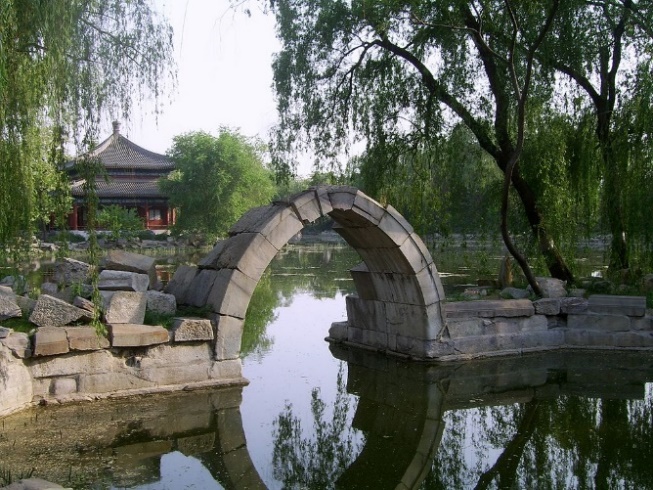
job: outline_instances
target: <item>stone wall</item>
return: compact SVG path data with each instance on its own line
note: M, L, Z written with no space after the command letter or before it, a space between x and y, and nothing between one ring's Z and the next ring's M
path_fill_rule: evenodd
M500 356L518 355L522 353L562 349L653 350L652 316L646 311L646 299L642 297L594 295L587 299L575 297L545 298L533 302L527 299L515 300L494 300L453 302L445 304L446 325L437 341L425 341L424 349L428 350L430 361L447 361ZM365 324L359 321L354 328L347 322L333 323L327 340L369 348L364 342L352 342L348 330L365 328ZM378 331L379 327L369 325L370 332ZM348 304L357 301L353 298L348 300Z
M98 286L103 302L100 308L80 294L89 287L90 264L66 258L55 265L55 283L43 283L40 295L36 301L14 291L11 287L0 286L0 321L18 317L28 318L34 328L29 334L0 326L0 417L33 404L176 390L211 385L245 384L239 357L241 345L233 346L225 341L225 328L208 319L178 317L173 320L170 330L160 326L144 324L146 312L171 317L177 310L174 296L159 292L153 258L112 250L105 259ZM101 334L88 323L101 316L107 331Z

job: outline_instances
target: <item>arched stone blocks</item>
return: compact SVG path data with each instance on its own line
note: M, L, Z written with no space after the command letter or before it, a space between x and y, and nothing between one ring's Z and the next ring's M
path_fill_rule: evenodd
M328 214L335 222L334 228L361 256L363 263L351 270L358 294L347 298L348 321L332 325L329 334L330 340L344 342L418 358L432 358L444 324L440 301L444 299L443 289L434 263L426 247L407 221L391 206L384 207L355 188L347 186L318 186L267 206L251 209L231 228L229 238L221 242L195 267L180 267L168 287L181 304L209 307L214 314L217 325L216 355L218 359L238 358L243 324L250 298L263 273L278 251L306 225Z

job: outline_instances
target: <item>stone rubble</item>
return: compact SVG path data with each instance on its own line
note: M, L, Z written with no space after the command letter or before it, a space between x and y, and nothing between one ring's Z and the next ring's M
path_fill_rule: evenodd
M162 326L144 325L146 311L159 315L173 316L177 310L177 302L174 295L153 289L154 259L127 252L111 252L103 266L119 268L100 271L100 293L103 299L101 317L106 325L106 334L99 334L89 323L95 315L95 305L87 297L73 296L72 291L82 292L87 284L78 281L87 280L90 267L79 261L63 260L55 267L58 282L46 284L45 289L53 294L41 294L37 300L17 295L10 287L0 286L0 321L13 317L28 318L35 328L28 334L0 326L0 412L1 416L43 400L63 401L118 394L144 393L195 386L210 386L228 384L244 384L240 359L232 353L220 358L216 355L214 326L210 319L175 318L171 332ZM70 303L59 298L64 292L70 296ZM240 343L234 352L239 353Z

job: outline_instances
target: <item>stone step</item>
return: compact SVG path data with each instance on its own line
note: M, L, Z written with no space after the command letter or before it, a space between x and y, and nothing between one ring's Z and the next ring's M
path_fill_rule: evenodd
M531 316L534 314L534 307L532 302L526 298L521 300L490 300L454 302L446 303L445 307L446 317L452 318L480 317L481 318Z

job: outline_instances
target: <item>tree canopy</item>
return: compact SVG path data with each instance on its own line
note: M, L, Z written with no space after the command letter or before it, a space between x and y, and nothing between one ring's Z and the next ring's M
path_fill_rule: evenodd
M225 235L229 228L250 208L269 203L275 193L272 174L263 164L263 148L260 142L244 136L233 130L222 128L217 136L201 131L187 133L174 138L173 145L168 154L175 164L176 169L160 182L161 189L168 196L170 204L175 207L178 214L173 230L176 234L194 234L214 238Z
M650 195L650 163L640 158L639 190L627 187L627 176L632 172L634 151L615 152L618 134L650 146L642 125L636 137L632 138L636 114L649 122L647 102L651 77L650 54L653 44L649 22L653 2L622 0L538 0L530 3L504 0L369 1L275 0L272 5L283 47L273 63L280 123L275 136L276 161L281 167L291 160L293 151L311 149L327 160L359 141L365 142L368 175L372 166L377 177L397 174L397 167L425 169L425 158L437 163L444 141L450 141L458 124L464 124L481 149L493 159L520 202L524 219L552 276L573 279L558 245L571 232L561 217L573 215L577 206L596 213L593 207L602 201L600 224L613 234L613 257L624 256L617 241L625 241L635 230L627 228L629 219L638 213L624 203L633 195ZM545 142L550 120L567 129L552 152ZM611 263L617 269L628 266L628 260L622 258ZM644 229L647 222L640 214L635 228ZM455 168L455 161L447 171L462 172L468 165ZM609 131L602 130L607 110ZM630 116L617 117L628 106Z
M153 11L148 0L4 0L0 6L0 244L7 244L23 233L32 231L36 218L41 219L55 209L43 209L44 201L39 198L44 180L66 160L64 149L68 142L78 154L89 150L95 141L99 125L105 116L128 118L133 105L151 96L157 101L166 83L175 81L172 66L172 28Z

